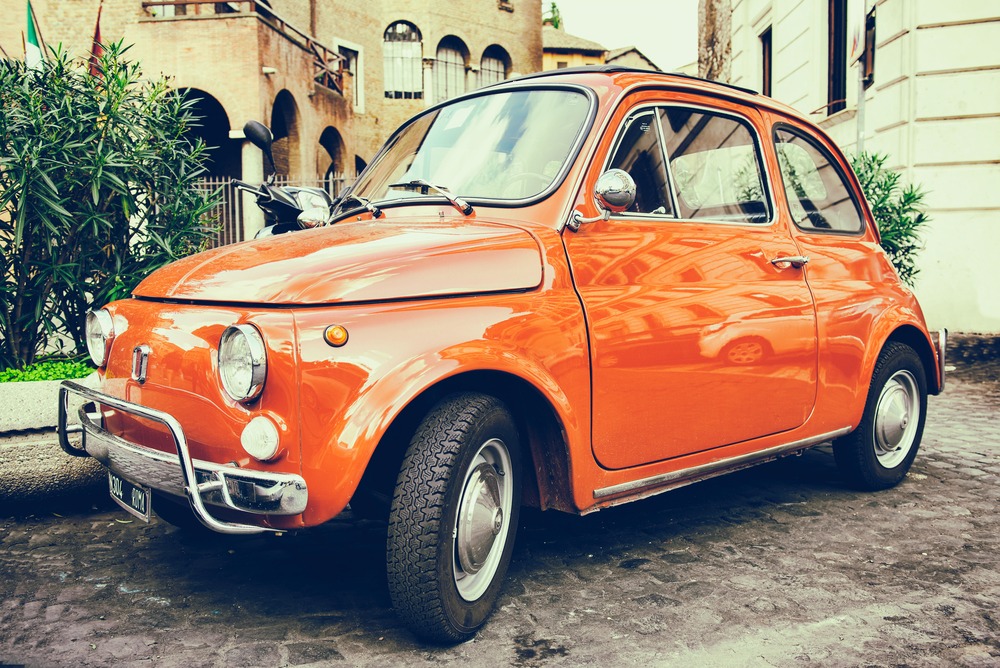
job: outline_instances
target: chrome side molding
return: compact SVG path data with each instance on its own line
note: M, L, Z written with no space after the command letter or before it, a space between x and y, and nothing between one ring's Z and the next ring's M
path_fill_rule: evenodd
M803 450L850 433L853 427L845 427L834 431L772 447L766 450L741 455L693 467L594 490L593 497L598 499L650 489L656 494L736 470L776 459L785 454ZM624 497L603 505L606 507L633 500L631 497Z

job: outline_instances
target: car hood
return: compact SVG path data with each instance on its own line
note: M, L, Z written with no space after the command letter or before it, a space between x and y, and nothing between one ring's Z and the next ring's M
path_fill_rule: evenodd
M306 305L428 297L530 289L540 285L542 277L541 253L537 240L520 228L480 221L463 221L459 223L408 223L379 220L343 223L323 228L280 235L214 249L172 263L152 273L132 291L135 297L206 302Z

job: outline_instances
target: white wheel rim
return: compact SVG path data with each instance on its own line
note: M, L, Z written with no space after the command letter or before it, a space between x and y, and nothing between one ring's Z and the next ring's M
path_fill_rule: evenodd
M510 531L508 526L513 504L513 484L510 454L502 440L494 438L482 444L467 468L462 485L461 497L453 531L454 543L453 553L455 582L460 596L467 601L477 601L486 591L493 581L501 560Z
M915 377L908 371L902 370L895 373L883 387L876 406L873 430L875 453L878 463L886 469L894 468L904 461L915 443L920 413L920 395Z

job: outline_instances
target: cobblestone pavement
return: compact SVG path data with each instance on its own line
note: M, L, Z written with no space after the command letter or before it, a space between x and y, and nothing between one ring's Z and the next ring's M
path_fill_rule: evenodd
M1000 516L997 512L1000 444L994 425L1000 402L1000 364L959 367L943 396L932 399L922 451L908 479L896 489L872 495L845 488L828 451L822 449L586 517L525 512L509 580L495 616L474 640L450 649L421 645L398 623L391 610L383 572L383 527L337 521L313 531L281 536L195 539L159 521L145 525L106 505L73 514L66 510L0 520L0 664L87 666L471 665L476 666L1000 666Z

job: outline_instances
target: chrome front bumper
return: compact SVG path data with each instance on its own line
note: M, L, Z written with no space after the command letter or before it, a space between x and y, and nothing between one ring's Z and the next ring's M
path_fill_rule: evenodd
M187 498L193 513L204 526L221 533L246 534L278 530L260 526L222 521L212 515L207 506L211 505L262 515L297 515L305 510L308 495L304 478L295 474L262 472L193 459L182 427L174 417L166 413L109 396L71 381L63 381L60 387L58 435L62 449L72 456L92 456L124 479L170 495ZM176 456L127 441L103 429L100 413L94 403L162 424L169 431L176 448ZM71 392L87 401L79 410L80 425L68 424L69 398ZM70 443L69 434L82 433L81 447Z

